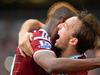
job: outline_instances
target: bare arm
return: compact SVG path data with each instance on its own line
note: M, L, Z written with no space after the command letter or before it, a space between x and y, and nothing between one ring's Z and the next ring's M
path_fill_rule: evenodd
M20 30L19 35L18 45L21 55L25 57L27 55L31 57L32 55L32 48L30 44L30 40L32 39L33 34L30 32L34 29L38 29L42 26L44 25L44 24L37 20L33 19L28 19L30 20L25 21ZM26 55L25 56L25 54L26 54Z
M28 19L30 20L26 20L22 26L20 32L28 32L33 30L34 29L38 29L45 24L43 24L43 23L35 19Z
M56 55L52 52L46 51L44 52L38 52L34 54L34 58L35 62L48 72L51 73L65 73L76 72L89 70L93 69L98 68L100 67L100 58L96 58L86 59L76 59L62 58L56 58Z

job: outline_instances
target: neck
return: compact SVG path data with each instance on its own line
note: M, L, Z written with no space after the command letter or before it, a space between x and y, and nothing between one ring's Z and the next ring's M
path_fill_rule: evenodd
M47 22L45 26L41 27L46 30L49 35L51 36L51 30L52 24L49 23L51 22Z
M48 26L46 25L41 27L44 29L49 33L51 31L48 30Z
M59 23L59 20L55 18L49 18L49 19L46 23L46 28L45 28L49 35L51 36L52 32L53 34L55 29Z
M68 48L62 52L61 56L64 57L68 57L80 54L81 53L78 53L76 49L71 47L69 48Z

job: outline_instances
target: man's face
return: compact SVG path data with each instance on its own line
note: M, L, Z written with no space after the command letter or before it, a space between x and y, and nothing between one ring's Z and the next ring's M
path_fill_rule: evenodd
M58 31L59 39L56 40L55 46L64 50L65 49L69 46L69 42L71 38L72 40L73 36L72 36L75 32L75 31L79 29L81 25L81 21L77 18L79 17L73 16L75 17L72 17L66 20L65 22L58 25L59 30Z

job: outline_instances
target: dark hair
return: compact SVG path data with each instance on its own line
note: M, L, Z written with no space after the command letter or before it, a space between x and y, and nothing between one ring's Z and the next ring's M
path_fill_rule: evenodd
M80 15L79 18L81 20L82 24L81 28L73 35L78 39L78 45L77 43L76 48L79 53L83 53L89 49L91 49L95 47L95 45L94 44L97 36L96 31L97 30L93 28L97 26L96 23L97 22L95 18L92 14L87 14L87 13L84 15ZM95 25L95 26L94 27L94 25Z

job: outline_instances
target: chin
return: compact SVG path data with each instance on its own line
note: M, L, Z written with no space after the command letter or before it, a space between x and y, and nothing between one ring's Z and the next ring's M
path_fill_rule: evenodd
M60 48L59 45L60 44L55 43L55 47Z
M55 43L55 47L59 47L58 43Z
M57 43L55 43L55 47L57 47Z

